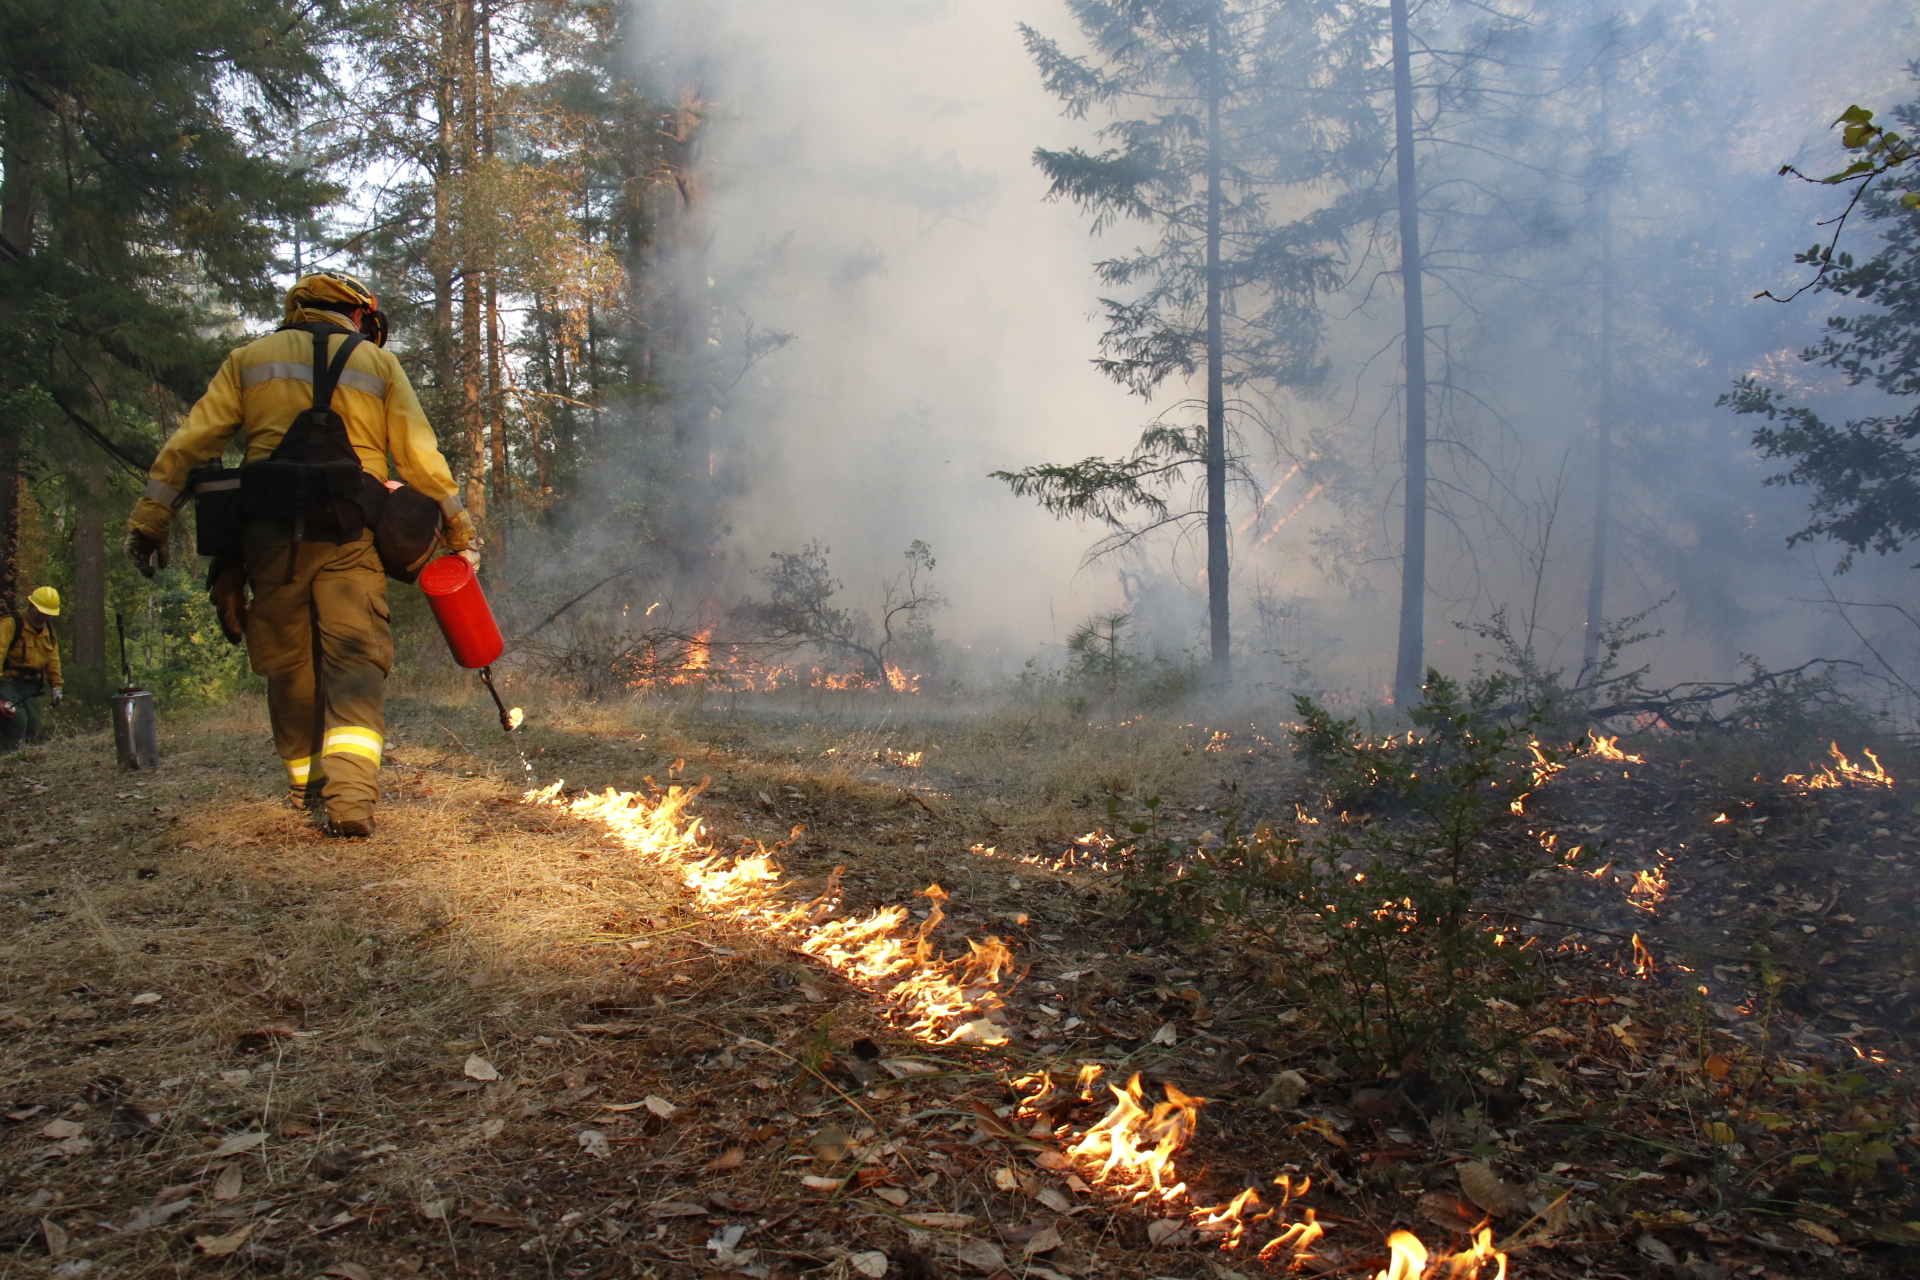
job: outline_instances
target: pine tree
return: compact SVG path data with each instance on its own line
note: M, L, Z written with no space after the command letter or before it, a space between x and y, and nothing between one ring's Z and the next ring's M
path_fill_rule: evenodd
M1117 294L1104 300L1108 323L1097 368L1142 397L1153 397L1169 380L1202 379L1199 424L1151 424L1128 457L1032 467L994 475L1056 514L1097 519L1115 531L1093 554L1114 550L1153 530L1198 521L1206 532L1210 663L1217 679L1230 670L1228 482L1240 458L1228 400L1233 387L1310 388L1320 379L1318 295L1334 287L1343 221L1320 209L1286 221L1273 211L1275 195L1324 181L1354 160L1350 76L1365 59L1367 42L1346 5L1303 0L1069 0L1093 56L1073 56L1030 27L1021 30L1047 87L1076 119L1100 109L1116 117L1098 132L1106 150L1036 150L1035 162L1051 181L1049 198L1070 200L1091 214L1096 234L1133 221L1152 228L1155 242L1096 264L1097 277ZM1198 473L1198 504L1177 509L1168 494Z
M307 216L334 193L281 156L272 139L312 94L324 71L317 52L337 6L290 0L20 0L0 7L0 143L5 166L0 218L0 413L16 436L0 460L5 520L17 526L20 467L42 472L48 493L74 512L75 545L69 629L81 678L105 676L106 503L119 507L127 485L109 486L105 467L137 475L153 452L155 404L192 402L224 351L204 334L224 313L272 309L276 227Z

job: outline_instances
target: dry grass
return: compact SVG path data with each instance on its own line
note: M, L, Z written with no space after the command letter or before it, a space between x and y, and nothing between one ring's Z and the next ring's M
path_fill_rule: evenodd
M960 1243L992 1241L1027 1280L1212 1276L1220 1255L1187 1235L1148 1232L1160 1210L1072 1187L1054 1152L996 1127L1014 1078L1085 1058L1198 1088L1219 1100L1182 1170L1207 1204L1288 1168L1314 1171L1331 1275L1372 1276L1388 1229L1439 1223L1428 1202L1452 1197L1457 1163L1492 1150L1521 1176L1556 1152L1612 1175L1631 1157L1595 1128L1502 1136L1485 1114L1443 1117L1417 1139L1410 1118L1372 1114L1270 987L1276 955L1229 938L1189 950L1145 944L1110 912L1112 881L1058 866L1073 837L1105 822L1105 794L1164 798L1175 831L1216 827L1222 804L1290 815L1300 779L1280 749L1247 728L1162 717L1091 726L1045 706L981 709L855 696L584 703L524 688L526 766L473 689L437 680L398 691L390 707L389 792L374 841L328 842L276 798L283 785L256 701L167 728L161 772L120 774L104 735L80 735L0 759L8 829L0 886L0 1277L161 1274L667 1276L846 1279L884 1251L888 1280L966 1273ZM954 891L943 949L995 932L1011 939L1022 971L1007 1001L1013 1043L994 1049L932 1048L902 1033L883 999L851 986L764 930L701 909L673 866L633 856L602 825L520 799L530 783L641 790L674 777L710 783L697 804L715 849L779 844L787 898L803 900L843 867L846 911L909 903L933 879ZM1566 956L1565 996L1540 1009L1579 1036L1555 1052L1569 1105L1592 1073L1621 1107L1700 1093L1682 998L1634 985L1637 1050L1596 1014L1604 984L1627 984L1598 953ZM1634 1274L1635 1210L1663 1184L1594 1175L1600 1185L1561 1243L1515 1260L1526 1275ZM1772 1240L1767 1264L1781 1276L1845 1272L1828 1246ZM1313 1078L1314 1101L1283 1115L1254 1096L1290 1068ZM933 1063L930 1076L876 1080L871 1051ZM1062 1242L1026 1269L1021 1242L1051 1226ZM908 1225L912 1213L965 1214L956 1231ZM852 1170L860 1177L834 1192L801 1181ZM1101 1105L1059 1112L1062 1125L1085 1128Z
M391 706L388 794L374 841L329 842L284 804L258 701L167 729L162 770L144 777L117 772L106 737L82 734L0 759L0 786L10 798L0 969L0 1097L10 1118L0 1137L9 1193L0 1206L0 1272L143 1276L211 1265L194 1241L252 1224L233 1259L295 1273L354 1258L377 1273L411 1265L516 1270L583 1236L564 1214L631 1218L744 1133L761 1135L726 1186L763 1200L792 1193L789 1147L844 1105L824 1067L861 1036L908 1052L879 1005L761 938L694 914L673 875L625 857L600 829L518 800L529 779L637 789L675 768L714 782L705 801L719 843L777 840L808 824L787 860L802 878L846 863L851 901L903 901L935 877L963 891L955 931L1025 919L1004 901L1041 909L1049 873L1026 866L1023 894L971 848L998 827L1043 846L1086 826L1086 774L1131 791L1175 787L1192 766L1188 728L1131 726L1106 740L1033 716L964 716L873 731L846 717L791 717L770 727L684 702L586 705L519 690L532 712L527 773L482 706L400 697ZM651 1094L689 1108L674 1122L597 1108ZM575 1134L590 1126L610 1136L611 1159L584 1154ZM496 1065L502 1078L484 1083L464 1073L469 1054ZM837 1236L806 1245L817 1264L847 1253ZM260 1147L223 1156L222 1142L264 1132ZM942 1089L1000 1088L995 1071ZM59 1119L81 1126L71 1141L45 1136ZM626 1025L616 1042L574 1027ZM671 1244L647 1256L673 1270Z

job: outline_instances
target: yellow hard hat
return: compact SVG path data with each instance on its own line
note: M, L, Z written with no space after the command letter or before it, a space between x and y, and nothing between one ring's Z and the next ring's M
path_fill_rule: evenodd
M56 589L50 586L43 586L33 591L29 597L29 602L44 615L51 616L59 616L61 609L60 596Z
M384 346L387 334L386 320L373 293L357 278L339 272L319 272L300 277L285 296L285 322L292 325L297 319L297 312L305 305L331 310L343 308L364 308L367 315L361 326L362 333L377 345Z

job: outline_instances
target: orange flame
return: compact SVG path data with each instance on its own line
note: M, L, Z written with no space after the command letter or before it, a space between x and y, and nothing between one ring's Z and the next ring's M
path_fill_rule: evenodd
M1196 1127L1199 1110L1208 1100L1187 1095L1170 1083L1165 1086L1168 1100L1146 1107L1140 1074L1134 1074L1125 1088L1109 1087L1117 1102L1109 1114L1094 1124L1066 1155L1100 1161L1095 1178L1134 1192L1135 1202L1152 1197L1172 1202L1186 1195L1185 1184L1175 1181L1174 1155L1186 1145Z
M1636 763L1645 763L1642 757L1624 752L1617 746L1619 735L1606 737L1590 729L1591 754L1603 760Z
M1653 954L1642 941L1639 935L1634 933L1631 940L1634 958L1634 974L1638 977L1648 977L1657 971L1657 965Z
M784 941L886 999L899 1012L912 1035L935 1042L992 1045L1009 1041L999 984L1013 967L1013 955L998 937L968 942L968 953L950 959L941 954L929 935L943 922L946 892L936 884L923 891L931 904L926 920L910 929L907 908L891 905L864 916L837 918L838 872L820 897L796 908L781 895L783 870L764 847L754 854L732 858L713 851L701 823L682 812L702 788L672 786L656 798L613 790L566 800L559 784L526 794L526 802L557 807L601 824L627 851L652 862L676 866L700 908Z
M1665 901L1668 890L1668 881L1663 867L1649 870L1642 870L1635 873L1633 885L1628 889L1628 897L1634 906L1650 913L1655 913L1658 906Z
M1479 1276L1487 1263L1496 1263L1497 1269L1494 1280L1506 1280L1508 1261L1506 1255L1491 1247L1491 1229L1483 1228L1475 1234L1473 1246L1461 1253L1443 1256L1430 1256L1424 1244L1409 1232L1396 1231L1388 1238L1389 1264L1386 1270L1377 1273L1373 1280L1467 1280Z
M1783 785L1795 786L1810 790L1838 788L1850 782L1862 785L1891 788L1896 780L1888 774L1872 749L1863 749L1863 754L1872 765L1871 770L1855 764L1840 750L1836 742L1830 744L1830 752L1836 766L1828 766L1811 775L1788 774L1782 780Z

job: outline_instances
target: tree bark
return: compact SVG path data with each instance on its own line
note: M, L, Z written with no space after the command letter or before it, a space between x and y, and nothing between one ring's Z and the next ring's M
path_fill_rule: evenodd
M483 282L474 225L468 210L463 208L458 231L461 307L457 362L459 367L461 418L466 448L465 504L476 525L487 530L487 449L484 398L484 354L482 338ZM480 121L478 85L478 13L475 0L459 0L459 46L456 65L460 89L457 164L463 177L472 178L480 147ZM470 203L476 193L470 190L464 193Z
M1206 296L1207 362L1205 455L1208 606L1212 675L1223 683L1230 674L1229 553L1226 501L1226 455L1224 421L1224 364L1222 250L1222 209L1221 100L1224 91L1220 65L1220 12L1216 1L1209 18L1208 41L1209 68L1207 158Z
M0 237L6 242L0 253L20 263L32 257L37 196L37 169L33 152L37 151L39 109L15 89L7 115L8 129L4 141L4 182L0 182ZM21 432L18 420L11 416L0 424L0 612L11 612L17 607L19 519L21 475ZM8 303L0 322L12 327L16 322L17 303Z
M455 411L454 396L456 373L454 345L454 164L457 111L456 59L458 48L458 14L450 4L444 13L434 95L437 118L433 157L432 226L427 259L433 294L433 318L431 348L435 384L432 407L444 430Z
M1419 229L1419 197L1414 151L1413 104L1407 0L1390 0L1398 197L1403 280L1405 393L1403 566L1394 695L1397 705L1407 709L1419 703L1424 677L1424 605L1428 487L1427 388L1423 285Z
M103 688L107 684L106 655L106 590L103 494L105 487L104 464L91 448L80 468L81 489L74 524L74 595L69 626L72 646L71 661L74 669Z
M1614 239L1611 215L1611 177L1603 171L1598 191L1600 312L1594 466L1595 470L1594 509L1581 673L1576 684L1584 684L1598 671L1605 618L1606 577L1612 529L1611 506L1614 399ZM1604 160L1611 147L1608 65L1603 61L1599 67L1598 151Z

